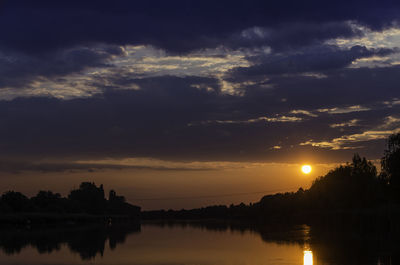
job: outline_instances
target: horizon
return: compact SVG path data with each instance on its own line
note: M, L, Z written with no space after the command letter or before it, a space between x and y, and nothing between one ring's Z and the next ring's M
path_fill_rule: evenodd
M238 205L243 203L248 204L256 203L260 201L260 199L268 195L291 193L295 192L301 189L308 190L315 179L320 177L324 177L324 175L318 175L310 180L309 175L315 175L315 166L306 165L292 165L291 167L303 172L301 173L305 179L310 182L308 186L300 186L271 190L262 190L236 193L204 194L180 196L175 196L165 197L159 196L143 198L138 198L138 197L127 199L128 203L141 207L143 211L164 210L185 210L196 209L211 206L218 206L223 205L227 206L234 205ZM71 191L77 189L78 187L77 183L66 191L62 192L41 188L35 192L31 189L27 191L29 193L23 195L28 195L28 198L32 198L37 195L39 191L51 192L60 194L62 197L67 198ZM171 201L176 203L184 200L189 201L191 205L196 205L198 206L180 207L168 207ZM156 206L161 201L165 202L166 207L162 208L145 208L149 206L145 202L156 202ZM325 168L326 172L330 172L341 166L347 166L351 162L347 161L344 163L336 164L334 168ZM126 199L124 195L119 193L120 191L116 190L112 187L104 187L104 193L108 195L111 190L115 191L121 195ZM378 175L380 171L379 165L377 161L369 161L376 167ZM80 183L92 183L96 185L104 186L103 183L95 183L95 182L86 180ZM311 171L307 173L303 171L304 166L311 166ZM10 191L22 192L18 190L8 190L3 192L3 194ZM198 204L193 204L193 202L198 200L203 200ZM257 199L240 199L238 198L255 198ZM208 201L208 204L204 204L204 201ZM316 165L317 167L326 165ZM222 197L224 201L218 202L220 201ZM274 164L275 166L279 166L279 164ZM105 199L109 198L105 195Z

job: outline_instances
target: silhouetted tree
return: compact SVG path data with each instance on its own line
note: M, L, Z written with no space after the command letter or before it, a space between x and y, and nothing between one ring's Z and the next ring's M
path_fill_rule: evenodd
M400 133L389 136L387 148L384 152L384 156L381 161L382 174L381 172L382 179L386 180L390 186L392 193L398 201L400 198Z
M37 195L36 196L31 198L31 200L36 207L41 211L50 212L64 212L65 210L65 203L66 205L65 199L63 199L59 193L54 193L50 191L39 191Z
M140 207L134 206L126 202L125 197L123 196L118 196L116 192L114 190L110 190L109 195L108 206L108 210L107 210L109 213L118 214L130 215L131 216L139 217L140 213Z
M317 178L313 183L309 191L309 203L320 208L341 208L362 207L370 205L375 198L375 191L378 180L376 167L371 162L366 160L366 157L362 158L357 154L355 154L352 159L352 163L340 166L330 171L329 173L322 177Z
M94 183L88 182L82 182L78 190L72 190L68 196L71 201L77 203L82 210L89 213L104 213L106 205L106 201L104 193L103 184L98 187Z
M118 196L114 190L110 190L109 195L109 202L112 203L116 203L114 202L121 203L125 203L126 200L124 196Z
M82 182L79 187L79 189L72 190L68 196L68 198L63 197L58 193L54 193L51 191L39 191L38 194L30 199L21 193L12 191L5 192L0 198L0 213L28 212L65 213L75 213L104 214L115 214L128 216L131 218L140 218L140 207L127 203L124 196L120 196L113 190L110 191L109 200L105 199L103 184L98 187L94 183L88 182ZM47 221L46 217L41 216L41 221ZM96 216L89 217L89 219L96 220ZM18 222L23 219L16 219L13 221ZM57 221L57 219L50 219L53 220ZM2 220L8 222L6 219Z
M6 205L5 206L5 209L7 209L12 212L17 212L30 211L32 210L32 206L29 199L24 195L22 193L13 191L8 191L3 194L1 198L2 204Z

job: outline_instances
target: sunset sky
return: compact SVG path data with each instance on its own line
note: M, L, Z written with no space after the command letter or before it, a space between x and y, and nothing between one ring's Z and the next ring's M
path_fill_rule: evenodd
M386 138L400 129L400 3L385 1L208 1L121 1L24 1L0 1L0 191L16 190L32 196L40 189L50 189L65 195L82 181L94 181L125 195L129 202L140 205L145 209L196 207L220 203L224 204L257 201L263 194L307 188L315 177L322 175L339 163L349 161L355 152L377 162L382 157ZM312 164L313 170L309 175L301 174L302 164Z

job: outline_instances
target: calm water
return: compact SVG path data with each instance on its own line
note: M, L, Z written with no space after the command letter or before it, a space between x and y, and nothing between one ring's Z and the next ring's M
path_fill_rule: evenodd
M239 226L233 227L215 224L207 225L162 225L147 224L139 226L116 226L108 227L100 226L60 229L8 229L0 232L0 264L111 264L120 265L124 264L157 265L229 265L257 265L280 264L292 265L341 264L395 264L393 252L376 252L371 250L376 242L357 241L347 238L337 238L333 236L315 238L309 226L252 228Z

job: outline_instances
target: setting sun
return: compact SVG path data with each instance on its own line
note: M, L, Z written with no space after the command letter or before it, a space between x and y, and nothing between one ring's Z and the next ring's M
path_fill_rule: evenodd
M312 167L309 165L303 165L301 169L304 174L308 174L312 171Z

